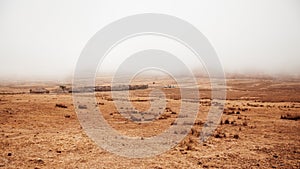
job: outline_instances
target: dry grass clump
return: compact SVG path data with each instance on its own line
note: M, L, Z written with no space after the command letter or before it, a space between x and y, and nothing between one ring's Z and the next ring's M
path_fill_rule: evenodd
M233 137L233 138L238 139L239 139L239 135L237 134L236 133Z
M226 138L226 134L222 132L218 132L213 136L216 138Z
M46 94L50 93L50 91L44 88L33 88L35 89L30 89L29 92L35 94Z
M67 108L67 106L63 104L56 104L55 107L63 108Z
M289 114L289 113L285 115L281 115L280 119L281 117L281 119L290 120L300 120L300 115L293 114Z
M64 117L66 118L70 118L72 116L68 114L65 114Z
M229 118L228 120L227 118L224 122L224 124L230 124Z
M186 154L188 150L189 151L195 151L197 146L197 141L191 138L186 138L186 139L182 141L179 145L180 148L181 146L180 150L182 154Z

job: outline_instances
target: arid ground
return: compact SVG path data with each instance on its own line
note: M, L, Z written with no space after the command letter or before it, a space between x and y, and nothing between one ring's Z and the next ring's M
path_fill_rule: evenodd
M229 78L227 82L227 100L220 124L209 139L204 142L199 142L199 135L204 124L206 115L211 105L210 90L205 84L199 87L201 96L199 104L200 111L193 127L188 136L175 147L160 155L148 158L134 159L118 156L106 151L95 144L85 133L81 127L76 114L71 93L63 92L59 86L62 84L46 83L2 84L0 88L0 168L153 168L157 169L166 168L300 168L300 79L244 78ZM167 98L167 108L160 118L150 123L135 123L121 116L115 108L110 92L97 92L98 106L110 125L120 132L129 136L151 137L167 129L170 125L174 125L174 120L178 115L180 99L180 94L176 86L171 88L163 88L169 83L161 79L150 83L148 89L130 91L132 103L138 110L143 111L149 106L148 95L153 86L160 86ZM39 94L29 93L29 89L44 88L50 91L50 93Z

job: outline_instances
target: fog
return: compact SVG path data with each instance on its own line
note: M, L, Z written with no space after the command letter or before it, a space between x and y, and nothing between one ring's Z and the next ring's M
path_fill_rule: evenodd
M254 73L278 76L287 75L300 77L300 0L294 0L213 0L207 1L193 0L189 1L169 0L162 1L158 0L147 1L143 0L136 0L120 1L112 0L90 1L64 1L54 0L50 1L36 0L19 1L15 0L0 0L0 77L1 81L25 79L35 80L40 79L62 79L71 78L78 58L87 41L99 30L108 24L123 17L141 13L159 13L172 15L187 21L199 29L207 38L215 49L226 73ZM116 67L120 61L117 55L115 58L107 61L103 68L108 73L111 67ZM192 58L188 56L181 56L183 60L189 61L193 70L201 66L194 63Z

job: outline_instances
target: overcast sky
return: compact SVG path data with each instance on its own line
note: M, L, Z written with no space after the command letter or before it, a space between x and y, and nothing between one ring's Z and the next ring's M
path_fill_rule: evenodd
M208 39L215 49L221 61L226 72L235 72L239 73L252 71L273 74L279 74L300 75L300 0L247 0L243 1L237 0L211 0L207 1L193 0L188 1L170 0L119 0L81 1L71 0L67 1L55 0L0 0L0 79L13 79L47 77L56 78L61 78L72 75L77 59L88 40L99 30L106 25L118 19L135 14L144 13L159 13L172 15L185 20L197 27Z

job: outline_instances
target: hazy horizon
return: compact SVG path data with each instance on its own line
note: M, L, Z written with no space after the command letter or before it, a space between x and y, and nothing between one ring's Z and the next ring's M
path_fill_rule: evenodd
M0 0L0 81L19 80L62 80L71 79L78 58L87 41L99 30L106 25L123 17L141 13L159 13L172 15L187 21L196 27L205 35L216 51L226 74L252 74L267 75L277 77L285 76L300 77L300 1L294 0L268 0L262 1L256 0L252 1L248 0L241 2L237 0L221 1L214 0L210 1L192 1L186 2L173 0L159 1L140 1L136 0L126 1L65 1L20 1ZM105 72L110 72L109 68L117 66L122 56L118 56L107 62ZM180 56L189 63L192 69L197 70L201 65L195 64L189 56Z

